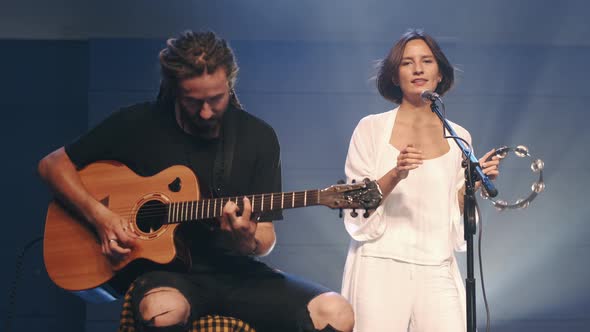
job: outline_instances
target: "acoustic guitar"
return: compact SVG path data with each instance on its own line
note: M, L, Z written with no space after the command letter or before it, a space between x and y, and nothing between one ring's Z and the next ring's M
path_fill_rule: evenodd
M44 242L44 259L48 275L57 286L75 293L89 302L103 302L117 299L140 273L152 268L174 268L190 266L190 254L181 235L176 232L178 225L198 222L221 216L224 205L229 201L233 201L243 208L243 196L206 199L200 199L198 180L195 174L186 166L172 166L153 176L147 177L139 176L123 164L112 161L100 161L89 165L78 172L83 184L93 197L124 218L139 238L131 253L122 260L114 262L102 254L101 244L93 227L56 199L49 204L46 220ZM375 182L366 179L358 183L333 185L327 188L294 192L271 193L248 195L253 213L320 205L335 209L375 209L380 203L382 196Z

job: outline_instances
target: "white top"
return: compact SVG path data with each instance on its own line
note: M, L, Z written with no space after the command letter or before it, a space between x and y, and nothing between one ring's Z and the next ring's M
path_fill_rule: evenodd
M439 265L453 257L453 249L464 250L463 225L457 193L464 183L464 171L461 167L462 153L453 140L449 140L450 150L442 156L427 160L415 170L411 170L407 178L400 181L376 211L368 218L364 218L361 212L355 219L347 212L344 221L346 229L352 238L351 247L356 247L355 255L391 258L416 264ZM387 112L368 116L360 121L353 133L346 162L345 171L349 184L352 179L359 181L365 178L379 179L396 165L399 151L389 143L398 108ZM470 134L459 125L451 123L457 134L471 144Z

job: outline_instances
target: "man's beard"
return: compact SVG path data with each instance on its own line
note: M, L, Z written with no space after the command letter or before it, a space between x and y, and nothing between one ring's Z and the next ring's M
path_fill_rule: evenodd
M219 135L219 131L221 124L221 118L216 118L204 121L200 118L196 119L189 121L191 125L194 129L195 134L204 138L215 138Z
M181 116L183 129L194 135L207 139L211 139L216 138L219 136L223 113L219 117L215 117L208 120L204 120L197 114L193 117L189 116L185 110L181 109Z

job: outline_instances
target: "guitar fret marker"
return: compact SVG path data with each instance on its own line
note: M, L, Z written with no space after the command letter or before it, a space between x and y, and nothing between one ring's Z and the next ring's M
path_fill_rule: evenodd
M179 213L178 217L179 221L182 221L183 217L183 202L179 202L178 205L179 205L178 208Z
M178 202L177 205L177 221L180 222L182 221L182 212L183 214L182 206L182 202Z
M204 215L204 202L203 200L199 201L201 202L201 208L200 206L201 212L201 217L199 218L203 219Z
M207 218L210 218L210 200L207 200Z
M175 204L177 203L171 203L171 216L170 218L172 223L176 222L175 221Z
M176 220L177 222L181 221L182 212L181 207L181 202L178 202L177 205L177 215Z
M274 193L271 193L270 204L270 209L272 212L273 208L274 198Z
M173 203L173 213L172 222L176 222L176 214L177 208L176 203Z
M179 202L179 221L183 221L184 208L183 210L183 208L184 202Z

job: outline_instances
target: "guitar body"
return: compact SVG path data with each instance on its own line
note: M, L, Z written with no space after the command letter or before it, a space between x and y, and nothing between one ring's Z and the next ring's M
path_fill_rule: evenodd
M132 251L121 261L112 261L102 254L101 243L93 226L57 200L50 203L46 218L44 242L44 259L48 275L57 286L75 293L89 302L112 301L124 294L130 284L142 273L156 269L176 270L189 268L191 261L187 243L178 230L182 222L193 223L200 220L208 220L221 216L223 207L230 200L243 209L243 196L207 199L200 200L198 179L190 169L184 166L172 166L155 175L148 177L139 176L123 164L112 161L99 161L91 164L79 171L80 178L87 191L97 200L122 217L126 226L139 236ZM358 183L333 185L327 188L293 192L253 194L248 196L254 213L318 205L322 205L335 209L375 209L381 203L382 195L375 181L366 179Z
M98 302L113 300L125 291L130 282L141 272L145 272L145 265L190 265L190 258L188 250L184 245L181 237L176 235L178 224L166 224L165 217L155 218L149 214L156 208L163 208L163 203L185 201L199 199L198 181L194 173L186 166L173 166L151 177L141 177L122 164L110 161L104 161L91 164L79 172L83 184L92 196L125 219L135 233L139 235L137 243L125 260L114 263L102 254L101 244L93 227L56 200L50 203L46 218L44 242L44 259L48 275L57 286L76 293L87 300Z

